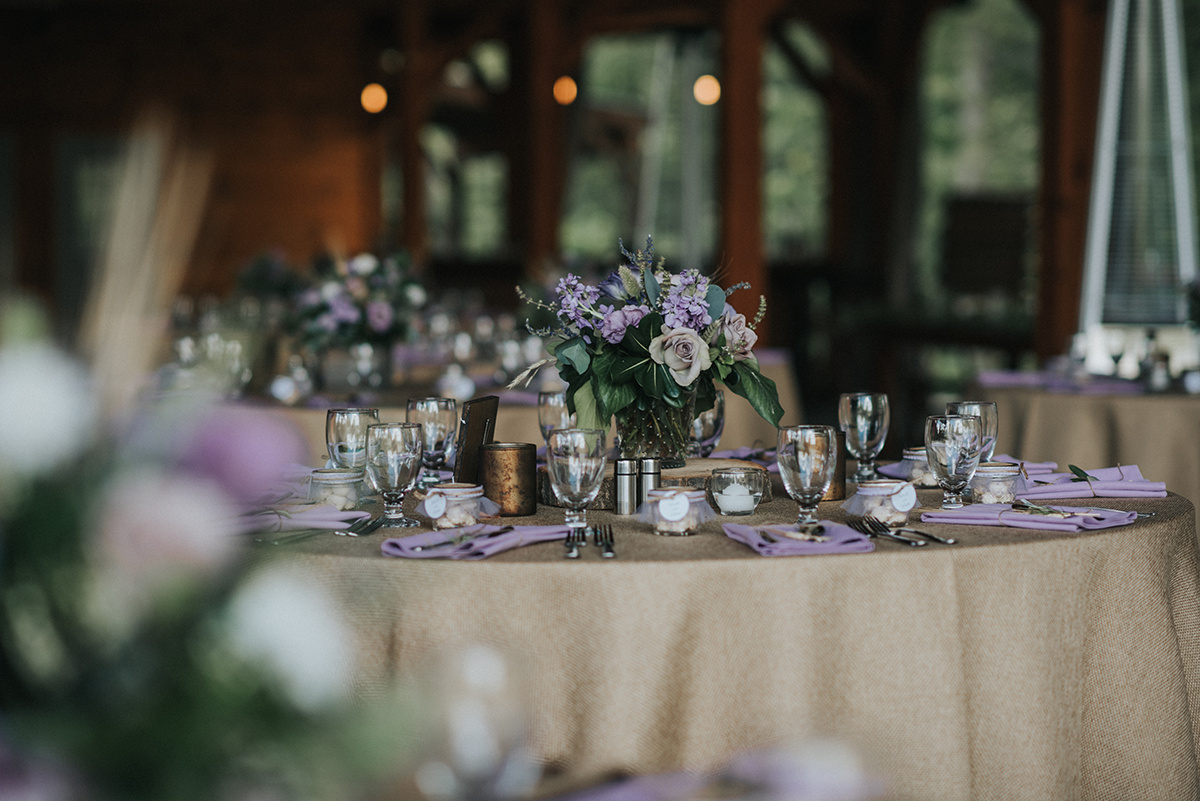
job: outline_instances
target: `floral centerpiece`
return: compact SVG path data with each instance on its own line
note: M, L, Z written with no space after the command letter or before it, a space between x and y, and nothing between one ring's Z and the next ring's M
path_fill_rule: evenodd
M549 361L555 362L560 376L567 384L568 403L580 426L608 430L610 418L616 420L623 457L658 456L670 464L681 465L693 419L714 404L717 381L748 400L761 417L777 425L783 413L774 382L762 375L752 349L758 339L755 330L765 313L765 298L760 296L758 310L752 322L727 303L727 296L749 284L737 284L726 291L695 269L670 274L661 258L656 264L652 239L647 238L646 250L631 252L620 246L626 262L598 285L588 285L571 273L557 283L557 305L523 298L555 313L558 323L534 332L549 338L546 346L553 357L530 367L528 375Z
M346 261L323 256L315 262L315 281L296 295L294 329L305 345L319 351L334 347L347 347L360 343L389 344L406 336L412 316L426 303L427 293L421 283L410 274L408 255L398 254L381 258L369 253L363 253Z

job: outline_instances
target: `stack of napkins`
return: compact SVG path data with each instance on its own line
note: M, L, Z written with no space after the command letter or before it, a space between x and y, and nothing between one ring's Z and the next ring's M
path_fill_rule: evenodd
M486 524L434 531L387 539L382 543L381 550L384 556L411 558L444 558L458 560L477 560L518 547L546 541L565 540L569 529L565 525L521 526L511 527Z
M1048 506L1054 514L1045 514L1023 509L1014 509L1012 504L1000 503L996 504L971 504L955 510L935 510L922 512L921 521L965 525L1001 526L1068 532L1116 527L1134 522L1137 518L1137 512L1083 507L1059 506Z
M369 512L354 510L340 510L333 506L325 504L321 505L303 503L256 511L243 515L237 519L237 526L242 533L261 532L278 532L308 530L340 530L346 528L358 520L370 517Z
M1027 474L1031 476L1047 474L1054 472L1058 467L1057 463L1052 461L1036 462L1025 460L1006 454L997 454L992 457L992 461L997 462L1004 462L1015 463L1023 465Z
M844 525L823 521L820 536L827 538L822 542L789 538L786 533L799 531L796 525L757 526L729 523L723 525L724 532L731 539L743 543L764 556L785 556L869 552L874 550L874 542L865 535Z
M736 449L715 451L711 454L711 458L718 458L737 459L752 462L766 468L769 472L778 473L778 464L776 458L776 449L772 448L767 449L761 448L740 447Z
M1032 475L1026 490L1018 493L1018 497L1036 501L1044 499L1091 497L1132 498L1162 498L1167 496L1165 483L1150 481L1144 478L1136 465L1086 470L1089 479L1085 480L1073 472Z

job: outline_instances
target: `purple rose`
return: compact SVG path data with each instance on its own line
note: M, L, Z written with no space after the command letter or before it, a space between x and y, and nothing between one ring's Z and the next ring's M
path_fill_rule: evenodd
M719 320L719 329L717 335L724 334L727 349L733 354L735 361L741 361L749 359L752 355L752 349L757 340L757 333L748 327L745 316L732 310L728 305L725 312Z
M631 305L614 310L612 306L600 305L600 310L604 317L600 328L600 332L605 341L614 344L622 341L628 327L637 326L649 311L648 307L643 305L635 306Z
M371 330L378 333L384 333L390 329L395 319L395 314L391 304L383 300L371 300L366 307L367 323Z
M688 386L694 382L701 372L711 367L711 359L708 345L704 343L696 332L688 328L679 328L671 329L664 325L662 335L652 340L649 347L650 356L654 362L666 365L677 384L682 387Z

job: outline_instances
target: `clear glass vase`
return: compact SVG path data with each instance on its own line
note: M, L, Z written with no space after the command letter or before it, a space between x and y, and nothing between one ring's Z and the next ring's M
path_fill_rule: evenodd
M677 468L684 466L689 444L690 434L695 416L695 399L693 393L680 408L672 407L661 401L641 399L617 413L615 418L621 458L659 458L663 469Z

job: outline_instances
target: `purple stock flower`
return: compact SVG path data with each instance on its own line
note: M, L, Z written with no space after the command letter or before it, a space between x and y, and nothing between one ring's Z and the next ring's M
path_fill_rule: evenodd
M597 287L584 284L572 273L559 280L556 291L559 297L559 308L557 315L563 322L573 326L581 332L594 327L587 316L587 312L599 300L600 292Z
M627 328L638 325L649 311L648 307L641 305L630 305L616 310L611 306L601 305L599 308L604 318L601 324L600 332L605 341L611 344L619 343L624 338Z
M377 333L383 333L390 329L395 319L395 313L390 303L383 300L373 300L367 303L366 311L367 323L371 330Z
M348 295L342 294L333 298L329 304L331 313L336 321L340 323L356 324L361 318L362 314L360 310Z
M338 322L334 315L328 312L325 312L316 317L313 321L313 328L330 333L333 333L338 328Z
M709 287L709 280L692 269L673 277L670 288L667 292L663 304L664 320L667 326L673 329L684 328L700 331L710 324L712 320L706 295Z

